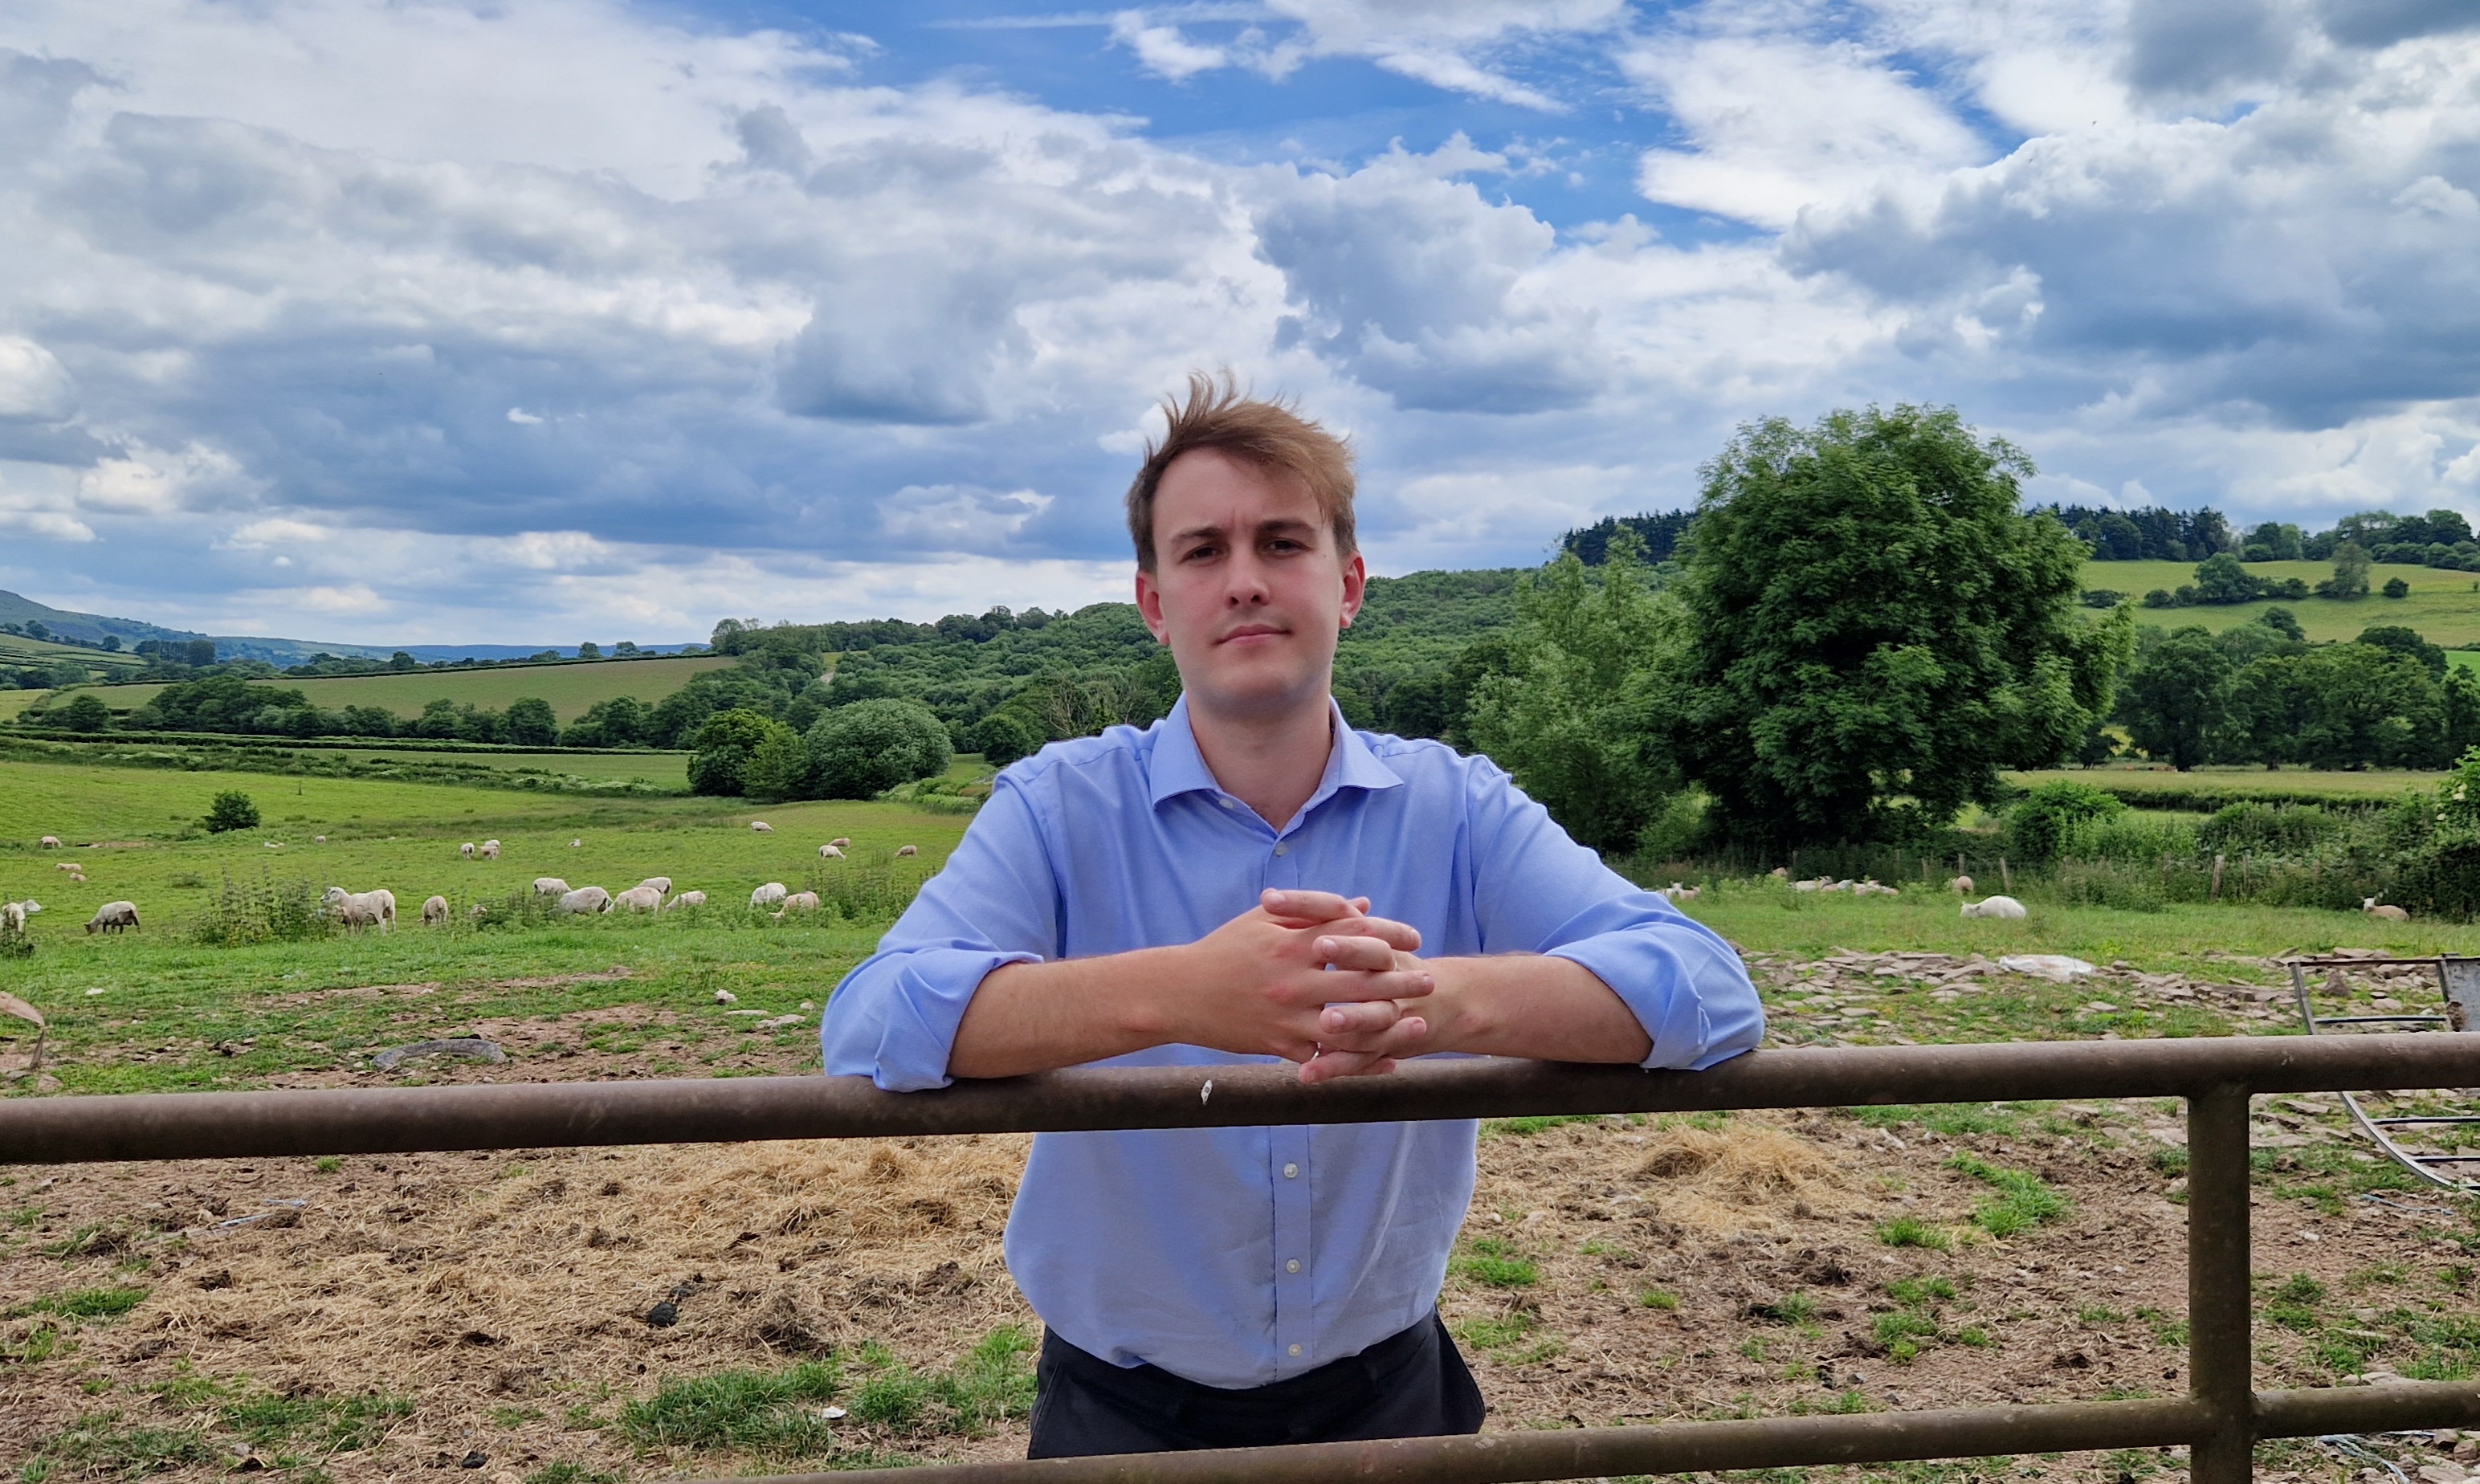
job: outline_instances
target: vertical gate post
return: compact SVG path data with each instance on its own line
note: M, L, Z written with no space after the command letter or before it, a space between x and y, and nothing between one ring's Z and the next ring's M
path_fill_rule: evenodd
M2187 1113L2187 1218L2191 1394L2212 1412L2217 1423L2213 1435L2191 1448L2191 1478L2198 1484L2243 1484L2252 1476L2253 1411L2248 1118L2250 1098L2244 1084L2222 1084L2190 1094Z

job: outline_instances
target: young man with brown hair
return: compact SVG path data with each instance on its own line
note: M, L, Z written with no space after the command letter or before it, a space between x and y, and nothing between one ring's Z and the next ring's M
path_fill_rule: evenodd
M1181 673L1182 699L1161 723L1054 744L1006 769L948 864L830 1000L822 1031L826 1069L904 1090L1078 1064L1193 1065L1287 1060L1305 1083L1388 1073L1402 1058L1441 1052L1702 1068L1756 1044L1763 1017L1744 969L1722 939L1606 868L1484 756L1349 729L1330 696L1332 656L1364 596L1348 449L1290 409L1194 376L1127 495L1138 606ZM1474 1182L1476 1124L1461 1121L1038 1135L1007 1233L1008 1266L1046 1328L1030 1452L1037 1457L1474 1432L1482 1421L1481 1396L1434 1308Z

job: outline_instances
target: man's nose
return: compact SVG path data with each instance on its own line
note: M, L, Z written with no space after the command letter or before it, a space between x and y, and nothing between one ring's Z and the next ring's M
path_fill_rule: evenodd
M1270 601L1270 589L1260 564L1253 559L1244 558L1229 563L1227 573L1227 606L1248 606L1262 605Z

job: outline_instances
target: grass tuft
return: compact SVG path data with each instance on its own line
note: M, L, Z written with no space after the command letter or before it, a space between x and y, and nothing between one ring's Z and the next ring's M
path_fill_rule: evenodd
M1949 1161L1949 1166L1997 1188L2000 1195L1976 1207L1973 1222L2000 1240L2063 1217L2071 1208L2065 1196L2031 1173L1995 1165L1969 1154L1958 1154Z
M1906 1215L1878 1223L1875 1229L1876 1239L1888 1246L1924 1248L1944 1252L1951 1249L1951 1239L1946 1232L1916 1217Z
M1479 1283L1503 1289L1530 1287L1538 1281L1538 1268L1534 1263L1517 1255L1509 1244L1494 1239L1483 1238L1473 1241L1468 1252L1456 1260L1456 1270Z

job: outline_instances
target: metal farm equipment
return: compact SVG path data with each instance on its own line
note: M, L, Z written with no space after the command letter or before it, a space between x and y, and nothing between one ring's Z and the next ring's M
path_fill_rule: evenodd
M2336 1036L2366 1031L2480 1033L2480 958L2440 956L2431 958L2316 958L2288 960L2297 1010L2310 1035ZM2480 1113L2371 1113L2363 1103L2364 1094L2342 1089L2338 1093L2352 1118L2385 1154L2425 1183L2463 1193L2480 1193L2480 1149L2465 1147L2450 1135L2480 1128ZM2377 997L2396 1001L2393 1007L2380 1006L2377 1013L2324 1014L2315 1007L2309 971L2325 970L2324 990L2346 994L2345 970L2396 969L2420 966L2431 971L2440 999L2432 1010L2390 994Z

